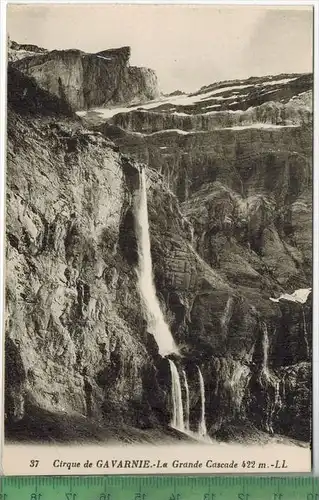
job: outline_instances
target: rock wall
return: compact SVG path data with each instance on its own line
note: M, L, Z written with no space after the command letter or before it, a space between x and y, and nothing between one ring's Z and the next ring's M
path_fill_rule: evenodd
M134 267L128 263L118 243L127 237L122 222L128 206L129 194L125 177L135 176L134 167L123 169L120 157L112 143L83 129L76 121L59 118L29 115L25 118L16 112L15 103L11 103L8 118L7 207L6 328L6 412L8 433L26 431L39 413L39 438L47 414L56 425L68 416L81 419L91 418L96 421L137 426L149 425L167 411L160 389L157 394L153 363L148 353L138 295L136 291ZM148 398L150 382L158 408L150 409L152 395ZM50 439L43 430L43 438Z
M310 125L272 129L248 128L192 133L185 135L172 131L140 136L120 131L109 124L98 128L107 136L111 138L128 154L147 163L162 174L171 190L175 192L181 204L181 211L193 227L193 242L196 249L209 265L224 271L228 277L239 286L266 287L270 293L280 285L290 290L303 287L311 279L312 267L311 233L312 217L312 130ZM265 284L269 276L271 281Z
M38 87L36 82L15 70L16 83L9 94L7 167L6 362L6 434L11 438L63 439L101 434L128 441L146 439L140 432L166 432L170 417L170 383L168 363L157 355L153 338L146 330L136 285L136 240L132 197L139 184L135 160L118 152L119 147L137 154L137 145L131 150L130 135L123 131L117 145L99 132L89 131L63 107L60 100ZM269 433L278 432L308 441L310 430L311 299L303 306L291 302L275 303L269 300L292 287L309 285L311 250L306 226L311 212L310 143L307 128L296 131L281 129L281 133L248 131L186 135L160 135L153 150L146 139L140 151L147 156L148 201L153 265L157 293L166 319L183 355L176 363L188 373L191 397L191 426L196 427L200 410L197 365L201 367L206 387L208 433L222 439L234 438L240 425L253 425ZM188 192L182 193L178 188L184 173L189 181ZM171 148L171 159L161 160L160 147ZM38 105L51 95L50 107ZM183 151L192 158L182 163ZM281 153L273 154L274 143Z
M240 426L252 425L269 433L277 432L308 441L310 434L311 404L311 377L312 311L311 296L304 306L288 302L274 304L268 298L273 294L278 295L281 287L261 258L256 257L263 268L257 273L247 261L234 237L230 235L230 243L223 239L223 264L218 266L203 260L191 244L192 234L189 222L180 215L176 198L168 199L163 202L163 195L153 194L151 200L150 217L151 221L153 258L156 282L174 337L178 342L184 357L180 369L186 369L192 389L191 423L195 431L200 413L199 387L196 365L201 366L206 386L206 397L207 423L210 434L226 439L233 439ZM167 222L167 207L171 207L170 223ZM292 411L292 401L296 401L296 407ZM185 234L189 236L189 241L185 240Z
M233 111L210 112L203 114L188 114L181 112L160 112L154 111L136 110L129 112L116 114L112 120L113 124L118 126L128 131L149 134L166 130L172 130L177 129L184 132L205 131L210 131L221 128L221 129L237 127L242 127L254 124L270 124L280 126L307 124L311 124L312 120L312 115L309 105L299 105L293 101L286 104L275 102L268 102L256 107L252 107L242 113Z
M33 53L23 51L24 57L19 56L21 50L15 50L15 55L11 52L11 65L27 75L33 77L41 88L60 98L64 99L69 103L73 110L81 110L96 106L109 106L121 103L137 102L153 99L159 95L156 74L150 69L133 67L129 67L130 47L106 50L93 54L88 54L78 50L57 50Z
M224 439L233 435L232 426L247 420L267 432L279 432L303 439L309 439L311 407L311 299L304 305L289 303L275 305L269 299L281 293L311 286L312 276L312 122L311 93L304 78L305 87L300 86L294 95L289 87L289 98L280 99L286 90L278 90L279 99L248 108L242 100L242 110L199 113L197 104L180 106L167 102L151 109L142 109L116 114L105 123L96 127L105 135L113 139L122 151L147 164L162 175L163 183L176 195L175 210L184 222L182 239L174 227L168 235L163 206L159 204L150 215L155 226L162 219L164 227L158 268L155 261L159 289L163 289L167 305L173 313L172 328L191 356L189 376L197 378L194 362L201 363L207 388L208 424L212 433ZM198 419L199 397L193 401L193 426ZM265 327L269 353L265 368L264 361ZM205 276L201 275L196 265L204 262ZM291 404L294 399L297 403L293 412ZM290 411L291 419L283 414Z

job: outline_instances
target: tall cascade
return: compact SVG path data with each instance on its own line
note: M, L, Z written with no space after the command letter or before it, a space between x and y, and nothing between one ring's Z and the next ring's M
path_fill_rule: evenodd
M305 313L303 305L301 305L303 320L303 329L304 339L306 350L306 354L308 358L309 356L310 351L309 348L308 335L306 323Z
M146 182L144 169L142 168L139 175L140 183L140 188L135 199L135 213L138 253L138 266L137 270L138 276L138 286L143 306L143 310L147 323L148 330L154 337L157 343L160 355L165 356L171 353L177 353L178 350L168 326L165 321L156 292L153 276L152 267L150 238L147 201Z
M188 431L190 430L190 405L189 388L186 373L183 369L183 372L184 382L186 397L185 417L185 430Z
M262 349L263 353L262 360L262 371L265 376L266 379L269 380L270 376L268 364L269 342L268 331L267 326L264 322L262 328Z
M172 383L171 388L173 412L171 423L172 427L173 427L181 431L185 431L184 416L183 408L182 395L181 384L179 374L176 366L174 362L169 359L170 370L171 374Z
M201 371L199 367L197 367L198 369L200 387L201 405L201 416L198 429L198 434L201 436L206 436L207 434L206 422L205 413L205 391L204 380Z

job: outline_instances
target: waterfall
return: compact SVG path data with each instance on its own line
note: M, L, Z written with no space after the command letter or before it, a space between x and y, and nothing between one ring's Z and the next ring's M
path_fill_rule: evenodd
M198 434L201 436L206 436L207 432L206 426L205 411L205 391L204 380L201 371L199 367L197 367L198 369L200 387L201 405L201 416L198 429Z
M263 352L262 363L262 371L265 376L265 377L268 381L270 378L269 370L268 365L269 342L269 340L267 326L264 322L262 328L263 333L262 340L262 348Z
M188 431L190 430L190 425L189 421L190 417L190 407L189 388L186 373L183 369L183 371L184 382L186 397L185 417L185 430Z
M275 381L274 390L274 399L271 406L270 410L269 423L269 427L272 431L273 433L273 426L274 420L276 416L282 405L282 401L280 395L280 383L279 379Z
M138 286L143 306L143 310L149 331L154 337L157 343L160 355L164 356L169 354L178 352L177 348L169 328L165 321L156 292L155 286L153 278L148 214L146 186L145 172L143 167L140 172L140 187L138 195L135 199L135 213L138 253L138 266L137 270L138 276Z
M228 331L228 326L231 319L232 313L233 298L231 297L230 296L227 300L225 308L223 314L221 318L221 325L224 335L227 335Z
M262 368L262 372L261 372L264 377L264 381L263 385L266 391L267 395L267 403L265 406L266 417L265 422L266 430L272 434L274 433L274 426L278 412L282 406L283 403L280 394L280 380L276 374L269 368L269 362L268 358L269 354L269 340L267 326L264 322L263 327L263 332L262 343L263 351Z
M191 245L194 246L194 242L195 242L194 240L195 236L194 231L194 227L192 223L190 226Z
M176 366L174 362L169 359L169 361L172 382L171 383L171 391L172 397L173 413L171 422L171 426L181 431L185 431L183 406L181 384L179 374Z
M306 350L307 359L309 356L309 351L308 334L307 330L305 314L303 305L301 305L303 320L303 328L304 338Z
M276 383L275 390L275 404L276 408L280 408L281 407L281 403L280 390L280 383L279 379Z

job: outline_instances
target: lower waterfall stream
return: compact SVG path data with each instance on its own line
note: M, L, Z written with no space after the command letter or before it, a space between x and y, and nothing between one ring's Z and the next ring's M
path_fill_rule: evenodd
M181 385L179 374L176 366L174 362L169 359L170 371L171 372L172 386L171 390L173 411L171 423L172 427L183 432L184 430L185 432L184 416Z
M189 431L190 429L190 405L189 388L186 373L183 369L183 374L185 390L186 397L185 414L185 427L186 431Z
M205 410L205 388L203 376L201 371L199 367L197 367L198 369L199 380L200 388L201 408L201 414L198 429L198 433L200 437L203 437L207 435L206 421Z

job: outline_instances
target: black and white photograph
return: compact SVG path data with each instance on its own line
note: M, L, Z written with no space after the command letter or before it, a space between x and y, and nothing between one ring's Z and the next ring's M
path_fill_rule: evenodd
M295 5L208 5L29 3L7 5L7 59L5 196L4 347L4 474L62 474L259 473L299 473L312 471L312 360L313 86L313 6Z

